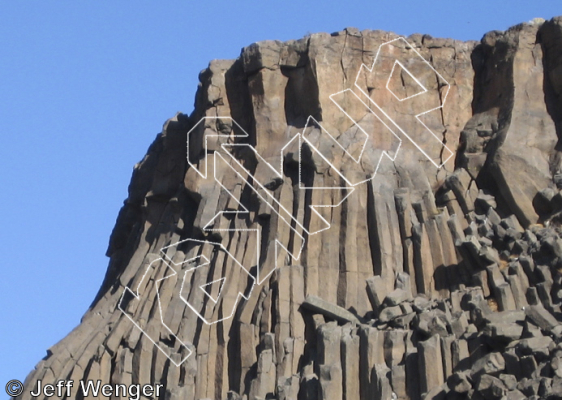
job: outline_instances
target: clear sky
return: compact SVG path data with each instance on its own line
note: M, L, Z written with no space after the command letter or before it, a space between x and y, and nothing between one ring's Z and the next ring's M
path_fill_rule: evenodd
M479 40L486 31L503 29L538 16L547 19L562 14L561 0L463 1L320 1L270 0L250 1L62 0L26 1L3 1L0 10L0 242L3 252L0 263L0 397L7 380L22 380L44 355L46 349L64 337L79 321L93 299L102 281L108 261L104 254L115 219L124 199L133 167L143 156L164 122L178 111L191 113L199 72L213 58L237 58L241 48L257 41L269 39L290 40L315 32L333 32L348 27L389 30L399 34L426 33L436 37Z

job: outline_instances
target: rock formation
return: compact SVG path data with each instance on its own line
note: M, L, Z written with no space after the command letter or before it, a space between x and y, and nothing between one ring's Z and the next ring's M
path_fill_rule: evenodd
M296 399L562 399L562 191L562 158L558 141L562 133L562 16L548 21L538 20L486 34L480 42L463 42L414 34L402 41L393 33L348 29L332 34L316 34L290 42L267 41L252 44L235 60L215 60L202 72L193 113L170 118L133 173L127 199L120 212L108 246L109 267L100 291L79 325L46 354L26 380L25 387L62 380L99 380L111 384L156 383L164 384L164 399ZM71 398L85 398L78 390Z

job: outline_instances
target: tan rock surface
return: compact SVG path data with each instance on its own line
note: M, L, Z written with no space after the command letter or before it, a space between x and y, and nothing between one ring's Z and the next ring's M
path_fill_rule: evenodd
M105 383L163 383L166 399L416 399L444 396L480 396L474 391L493 392L493 383L510 395L540 396L562 386L558 365L561 356L562 246L556 226L561 220L557 196L548 197L548 214L535 209L536 197L546 188L556 191L557 176L561 175L558 139L562 118L562 18L541 23L523 24L504 32L490 32L478 43L414 35L401 42L394 33L348 29L331 35L322 33L290 42L264 41L245 47L237 60L214 60L201 74L193 113L170 119L133 173L128 196L113 231L107 253L110 260L105 280L80 325L51 349L26 379L26 387L40 379L53 383L61 379L100 379ZM501 310L507 317L523 306L528 308L519 329L510 329L489 316ZM548 346L534 349L520 343L519 336L552 338ZM485 369L485 355L506 350L506 361ZM505 375L513 376L521 384L509 389Z

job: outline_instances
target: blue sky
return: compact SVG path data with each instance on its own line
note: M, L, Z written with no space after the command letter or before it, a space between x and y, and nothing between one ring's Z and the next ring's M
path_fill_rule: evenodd
M479 40L486 31L500 30L535 17L549 18L562 14L561 0L523 1L378 1L332 2L287 0L235 1L159 1L151 0L29 1L4 1L0 8L0 94L0 242L3 253L0 263L0 389L11 379L22 380L45 354L45 350L62 338L77 324L93 299L102 281L108 261L104 254L118 212L126 195L133 165L140 160L164 122L178 111L191 113L199 74L212 58L237 58L241 48L257 41L269 39L290 40L315 32L333 32L348 27L389 30L404 35L419 32L438 37Z

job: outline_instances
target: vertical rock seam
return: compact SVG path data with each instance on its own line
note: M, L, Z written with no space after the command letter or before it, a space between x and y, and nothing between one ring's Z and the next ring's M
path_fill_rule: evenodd
M120 211L108 247L109 266L101 288L79 325L47 353L25 380L26 391L17 399L31 399L29 388L62 380L91 380L114 384L162 384L161 399L299 400L318 399L562 399L562 237L562 163L560 138L562 131L562 16L549 21L537 20L486 34L480 42L463 42L415 34L406 40L450 84L446 105L423 120L439 138L417 138L430 157L426 158L412 142L394 136L352 95L338 99L358 125L354 125L329 96L354 87L356 76L370 99L392 100L387 89L360 72L362 64L372 65L380 45L398 37L394 33L348 29L332 34L314 34L294 42L264 41L245 47L237 60L213 60L201 74L193 112L188 116L180 113L168 120L141 162L134 167L128 197ZM424 73L411 64L386 84L399 96L413 96L420 90L414 77ZM322 145L319 149L286 144L307 126L310 141L332 131L345 147ZM229 159L207 166L219 179L207 179L199 173L208 154L217 154L225 144L250 144L253 148L230 146L241 166ZM395 159L382 161L373 180L349 189L340 175L359 177L374 172L381 151L394 152ZM345 161L361 147L359 126L376 144L357 165ZM443 97L443 86L437 74L427 92ZM274 272L263 282L253 285L256 270ZM390 119L410 111L397 106L387 111ZM87 399L76 383L70 399ZM138 289L139 296L122 297L125 288ZM441 141L456 154L448 161ZM310 115L322 125L307 125ZM286 251L276 251L276 240L284 245ZM266 165L280 166L280 176ZM310 205L323 205L315 215ZM298 260L287 255L302 250ZM429 108L420 95L418 105ZM302 186L326 190L303 190ZM330 164L320 154L330 155Z

